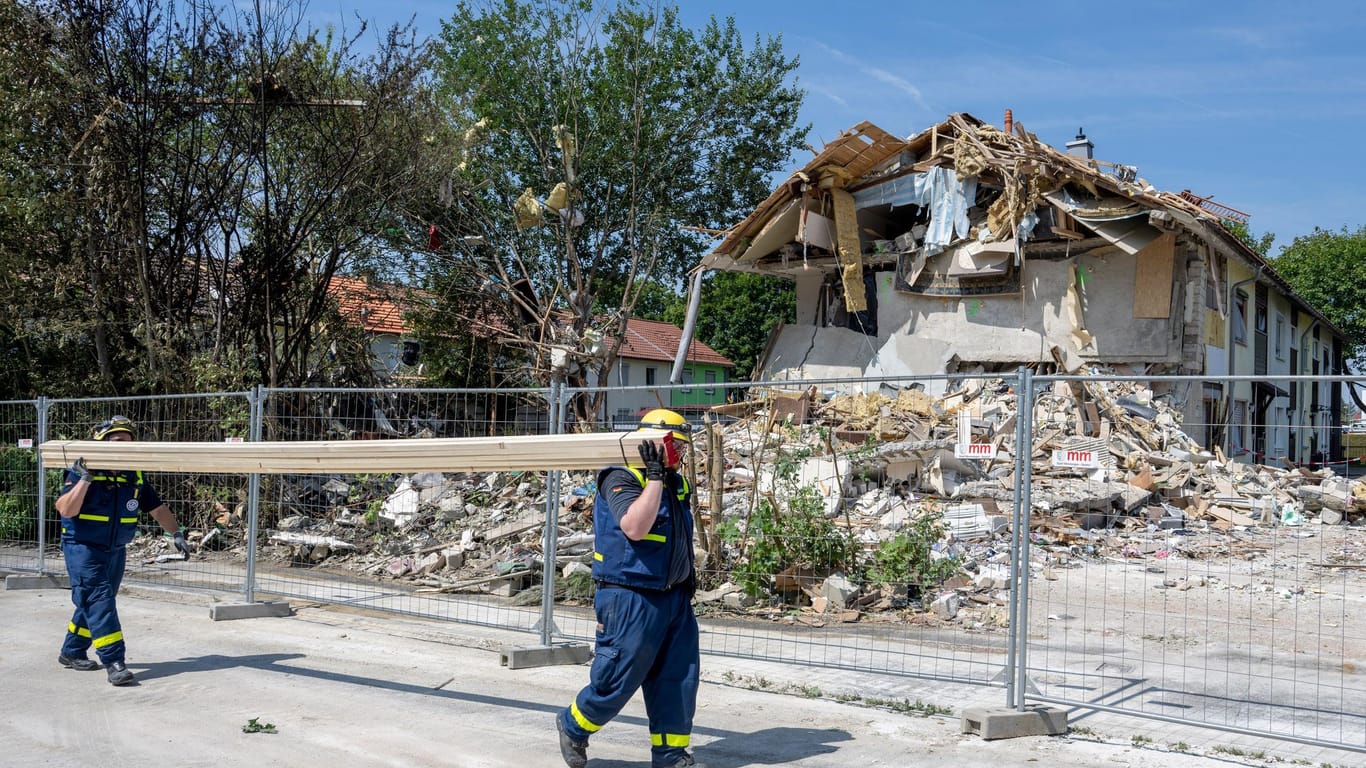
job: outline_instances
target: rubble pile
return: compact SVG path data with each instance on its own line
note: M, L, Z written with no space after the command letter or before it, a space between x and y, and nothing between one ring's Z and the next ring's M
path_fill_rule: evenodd
M914 388L884 393L822 395L819 391L757 393L749 402L717 407L695 439L701 604L770 615L775 605L801 605L801 612L782 611L785 620L816 625L871 616L919 622L953 621L984 630L1005 626L1010 570L1010 518L1015 492L1018 396L1004 380L973 379L937 397ZM1182 431L1178 412L1137 382L1060 382L1036 396L1030 445L1031 571L1048 579L1053 569L1102 558L1181 558L1250 557L1267 549L1262 539L1284 529L1361 524L1366 514L1366 484L1322 471L1230 461L1219 449L1205 450ZM510 597L539 583L545 510L544 478L536 473L496 472L480 475L425 473L393 478L304 477L280 490L282 516L263 531L267 553L294 566L341 570L369 578L398 580L427 591L491 593ZM783 514L799 493L816 500L831 523L846 532L866 556L929 514L940 530L929 556L955 560L954 575L929 589L905 584L857 583L854 572L822 572L794 562L770 581L771 594L754 595L728 578L754 540L746 529L756 506L765 502ZM593 474L568 471L562 476L556 568L566 584L585 583L591 558ZM1085 466L1057 461L1058 452L1093 457ZM964 459L963 440L989 453ZM1341 558L1361 557L1360 546L1347 544Z

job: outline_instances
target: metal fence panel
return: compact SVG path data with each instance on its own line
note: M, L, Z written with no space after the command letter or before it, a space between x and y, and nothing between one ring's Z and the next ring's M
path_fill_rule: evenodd
M687 384L569 391L569 398L604 395L622 402L640 403L642 393L655 405L674 408L694 423L692 456L699 537L707 555L700 561L702 650L711 654L983 685L1005 685L1010 643L1010 595L1003 589L969 606L951 598L932 609L939 595L927 574L934 562L989 563L1007 573L1009 542L984 528L928 552L927 529L916 529L917 518L940 519L953 502L924 492L922 483L997 482L1012 475L1009 454L985 462L955 457L960 410L940 410L935 401L964 402L965 427L1002 424L1010 414L992 404L983 412L979 404L1010 392L1014 376L918 377ZM608 403L603 420L578 427L599 430L634 428L645 405L623 414ZM569 638L592 640L591 623L563 623ZM1002 491L996 514L1010 516L1010 494ZM711 395L710 404L694 403L702 395Z
M1366 575L1360 567L1366 544L1360 524L1341 525L1352 505L1347 464L1299 466L1284 455L1292 436L1321 435L1332 423L1298 423L1275 399L1293 388L1338 383L1330 379L1135 379L1092 377L1036 377L1034 444L1044 452L1033 464L1032 530L1028 570L1027 674L1034 687L1025 698L1349 750L1366 751L1366 690L1357 667L1366 656ZM1127 483L1141 491L1062 518L1042 494L1044 483L1064 480ZM1191 407L1212 381L1223 391L1267 392L1268 397L1223 420L1200 417L1216 409ZM1067 443L1099 445L1110 468L1052 466L1046 455ZM1071 400L1098 405L1089 435L1048 427ZM1217 436L1214 444L1183 439L1183 435Z
M42 567L40 556L39 474L37 470L37 446L40 442L38 401L0 401L0 567L18 571L39 571Z
M213 473L148 472L148 480L202 549L202 555L183 562L156 522L145 515L137 538L129 545L126 580L169 587L243 592L246 578L241 562L241 521L245 520L248 487L245 476ZM132 419L138 430L137 440L148 441L221 442L248 438L251 407L249 393L214 393L210 394L121 398L57 399L47 401L45 440L89 439L94 426L116 414ZM54 507L48 503L48 553L60 573L60 524ZM64 474L59 470L48 470L45 482L54 499Z
M1277 397L1326 400L1345 377L1228 378L1036 376L1024 370L1014 374L505 390L382 390L282 389L186 396L0 403L0 568L30 571L61 560L55 511L37 525L41 479L53 497L62 473L41 473L19 439L73 439L116 412L137 421L145 441L398 439L634 429L642 411L657 405L678 409L694 424L690 471L697 507L702 647L709 654L1004 688L1008 705L1037 701L1366 752L1366 691L1357 678L1366 647L1360 506L1340 478L1354 468L1333 462L1333 421L1320 411L1300 424ZM544 642L593 639L591 588L582 572L591 560L592 472L500 472L483 475L245 475L154 473L153 483L203 548L190 562L169 559L170 543L150 529L130 549L128 580L178 587L264 593L534 633ZM1098 466L1053 461L1053 451L1094 452Z
M426 473L402 475L354 474L265 475L260 478L260 539L253 587L270 594L527 632L537 631L542 623L542 605L535 589L515 599L522 586L530 586L541 554L528 544L544 530L546 473L506 472L475 477ZM548 390L264 389L262 435L266 441L385 439L541 434L552 430ZM492 555L476 577L458 580L449 577L483 554ZM497 535L487 551L474 540Z

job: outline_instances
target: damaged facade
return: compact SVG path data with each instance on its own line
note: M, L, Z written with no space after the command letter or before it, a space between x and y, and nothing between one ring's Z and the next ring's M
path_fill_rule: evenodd
M1091 143L1081 134L1064 152L1042 143L1007 116L1005 131L961 113L905 141L865 122L841 135L779 187L705 258L699 268L765 273L794 280L798 320L775 331L755 378L885 377L1010 371L1022 366L1059 373L1105 370L1116 374L1210 376L1211 381L1167 384L1197 442L1222 446L1231 455L1305 462L1340 452L1334 428L1342 407L1340 388L1327 383L1276 382L1275 376L1343 373L1343 333L1292 290L1267 261L1227 230L1221 222L1246 216L1191 193L1158 192L1130 167L1094 160ZM1221 381L1219 377L1265 375L1265 382Z

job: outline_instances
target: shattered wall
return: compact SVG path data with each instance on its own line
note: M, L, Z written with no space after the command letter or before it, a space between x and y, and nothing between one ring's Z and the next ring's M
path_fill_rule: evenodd
M930 374L947 372L955 359L959 368L980 363L996 367L1053 361L1053 348L1059 350L1071 370L1091 362L1156 364L1177 367L1182 363L1186 284L1186 252L1179 252L1174 262L1173 297L1166 317L1134 317L1134 297L1141 277L1135 256L1106 245L1068 258L1031 258L1026 248L1021 293L1002 296L956 297L927 296L891 289L891 271L878 272L878 335L872 338L846 328L822 326L818 308L820 280L803 276L797 280L798 322L783 328L764 363L763 372L769 377ZM1091 337L1091 344L1080 347L1068 303L1074 290L1079 306L1081 324Z

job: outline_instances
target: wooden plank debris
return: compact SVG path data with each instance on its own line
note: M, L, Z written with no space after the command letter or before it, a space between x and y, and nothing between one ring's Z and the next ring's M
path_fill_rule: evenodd
M663 430L643 430L634 432L496 437L386 440L266 442L255 443L47 441L38 447L43 467L50 469L65 468L82 456L92 468L237 474L356 473L387 472L462 472L570 470L594 469L614 464L641 465L637 447L646 440L661 441L668 433Z

